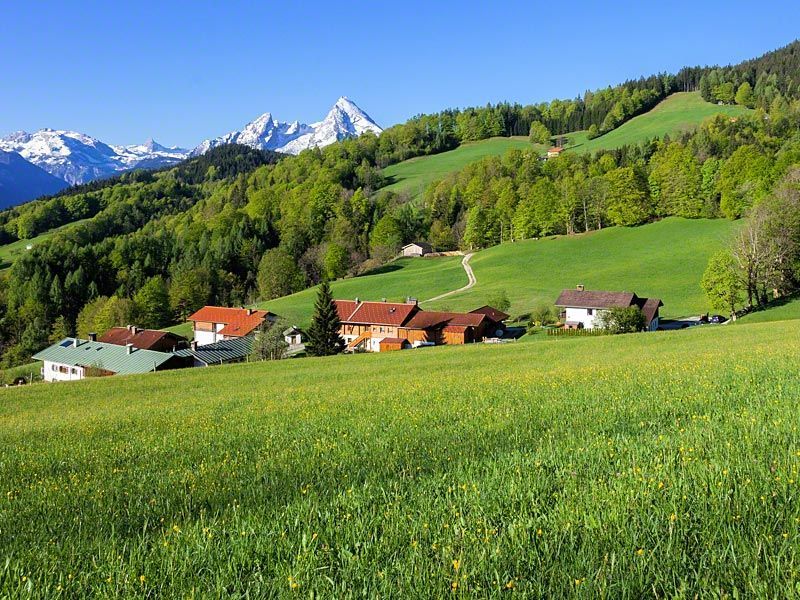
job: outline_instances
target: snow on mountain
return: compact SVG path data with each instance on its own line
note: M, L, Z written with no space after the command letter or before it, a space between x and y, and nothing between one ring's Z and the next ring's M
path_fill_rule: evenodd
M185 149L164 147L149 139L145 144L129 146L111 146L87 135L72 131L47 129L43 129L34 133L16 132L0 139L0 150L17 153L28 161L54 176L71 184L85 183L91 180L110 176L118 172L139 167L151 168L173 164L186 158L188 153Z
M353 102L345 97L340 97L322 121L308 125L296 121L289 123L275 120L270 113L265 113L246 125L242 130L232 132L214 139L206 140L196 147L190 155L195 156L205 153L210 149L227 143L239 143L255 148L293 154L297 154L308 148L325 146L346 138L355 137L369 131L379 134L383 131L370 117Z

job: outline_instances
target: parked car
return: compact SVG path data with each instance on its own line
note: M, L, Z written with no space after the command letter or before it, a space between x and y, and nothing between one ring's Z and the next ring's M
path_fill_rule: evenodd
M726 322L728 318L726 318L721 315L713 315L709 317L709 323L714 324L721 324Z

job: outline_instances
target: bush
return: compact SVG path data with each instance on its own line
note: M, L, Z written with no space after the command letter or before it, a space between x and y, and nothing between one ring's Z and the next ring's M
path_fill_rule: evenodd
M602 311L598 317L601 329L612 334L633 333L643 331L647 323L643 312L636 306L621 308L613 308Z

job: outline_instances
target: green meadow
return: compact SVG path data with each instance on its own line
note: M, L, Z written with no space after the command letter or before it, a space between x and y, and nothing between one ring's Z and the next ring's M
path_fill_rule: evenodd
M84 222L86 220L80 220L51 230L29 239L18 240L14 242L0 246L0 270L10 267L13 262L22 254L25 252L28 245L35 246L47 240L57 233L74 226L78 223Z
M0 596L14 598L155 597L503 597L785 597L800 594L800 505L797 501L800 463L800 386L799 321L598 338L561 339L545 344L479 345L226 366L0 390Z
M541 154L546 150L545 146L530 143L526 137L496 137L480 141L466 143L453 150L433 155L413 158L385 168L382 174L393 182L381 189L389 190L399 193L408 193L412 199L421 197L426 187L431 183L461 169L469 163L491 156L501 156L510 149L533 150Z
M675 136L687 131L692 131L705 120L718 114L735 117L748 113L749 109L735 105L717 105L704 101L698 92L679 92L671 95L648 112L633 118L605 135L589 140L585 132L577 132L565 135L569 141L566 147L577 151L591 153L603 149L610 150L626 145L634 145L656 138L662 138L666 135Z
M433 303L431 307L444 306L460 310L479 306L504 289L511 302L511 314L517 315L527 312L539 304L552 304L562 289L582 284L588 289L632 291L642 296L656 296L664 301L663 316L677 317L703 313L709 310L700 282L710 256L723 246L738 224L730 221L705 219L691 220L672 217L636 228L614 227L579 235L554 237L503 244L479 252L470 260L478 283L471 290Z

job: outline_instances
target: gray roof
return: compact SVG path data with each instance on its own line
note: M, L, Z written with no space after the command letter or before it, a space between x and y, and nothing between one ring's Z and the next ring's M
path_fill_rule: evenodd
M190 348L178 350L173 354L182 357L192 357L208 365L219 364L228 362L232 362L246 358L252 352L253 336L244 336L231 339L223 340L215 343L199 346L195 349Z
M174 358L173 354L149 350L135 349L129 354L127 347L108 343L83 340L69 337L41 351L32 357L36 360L48 361L69 366L84 367L93 367L118 374L127 374L144 373L153 371Z
M562 291L555 303L556 306L563 307L588 308L601 308L628 307L635 303L637 297L635 293L627 292L597 291L568 289Z

